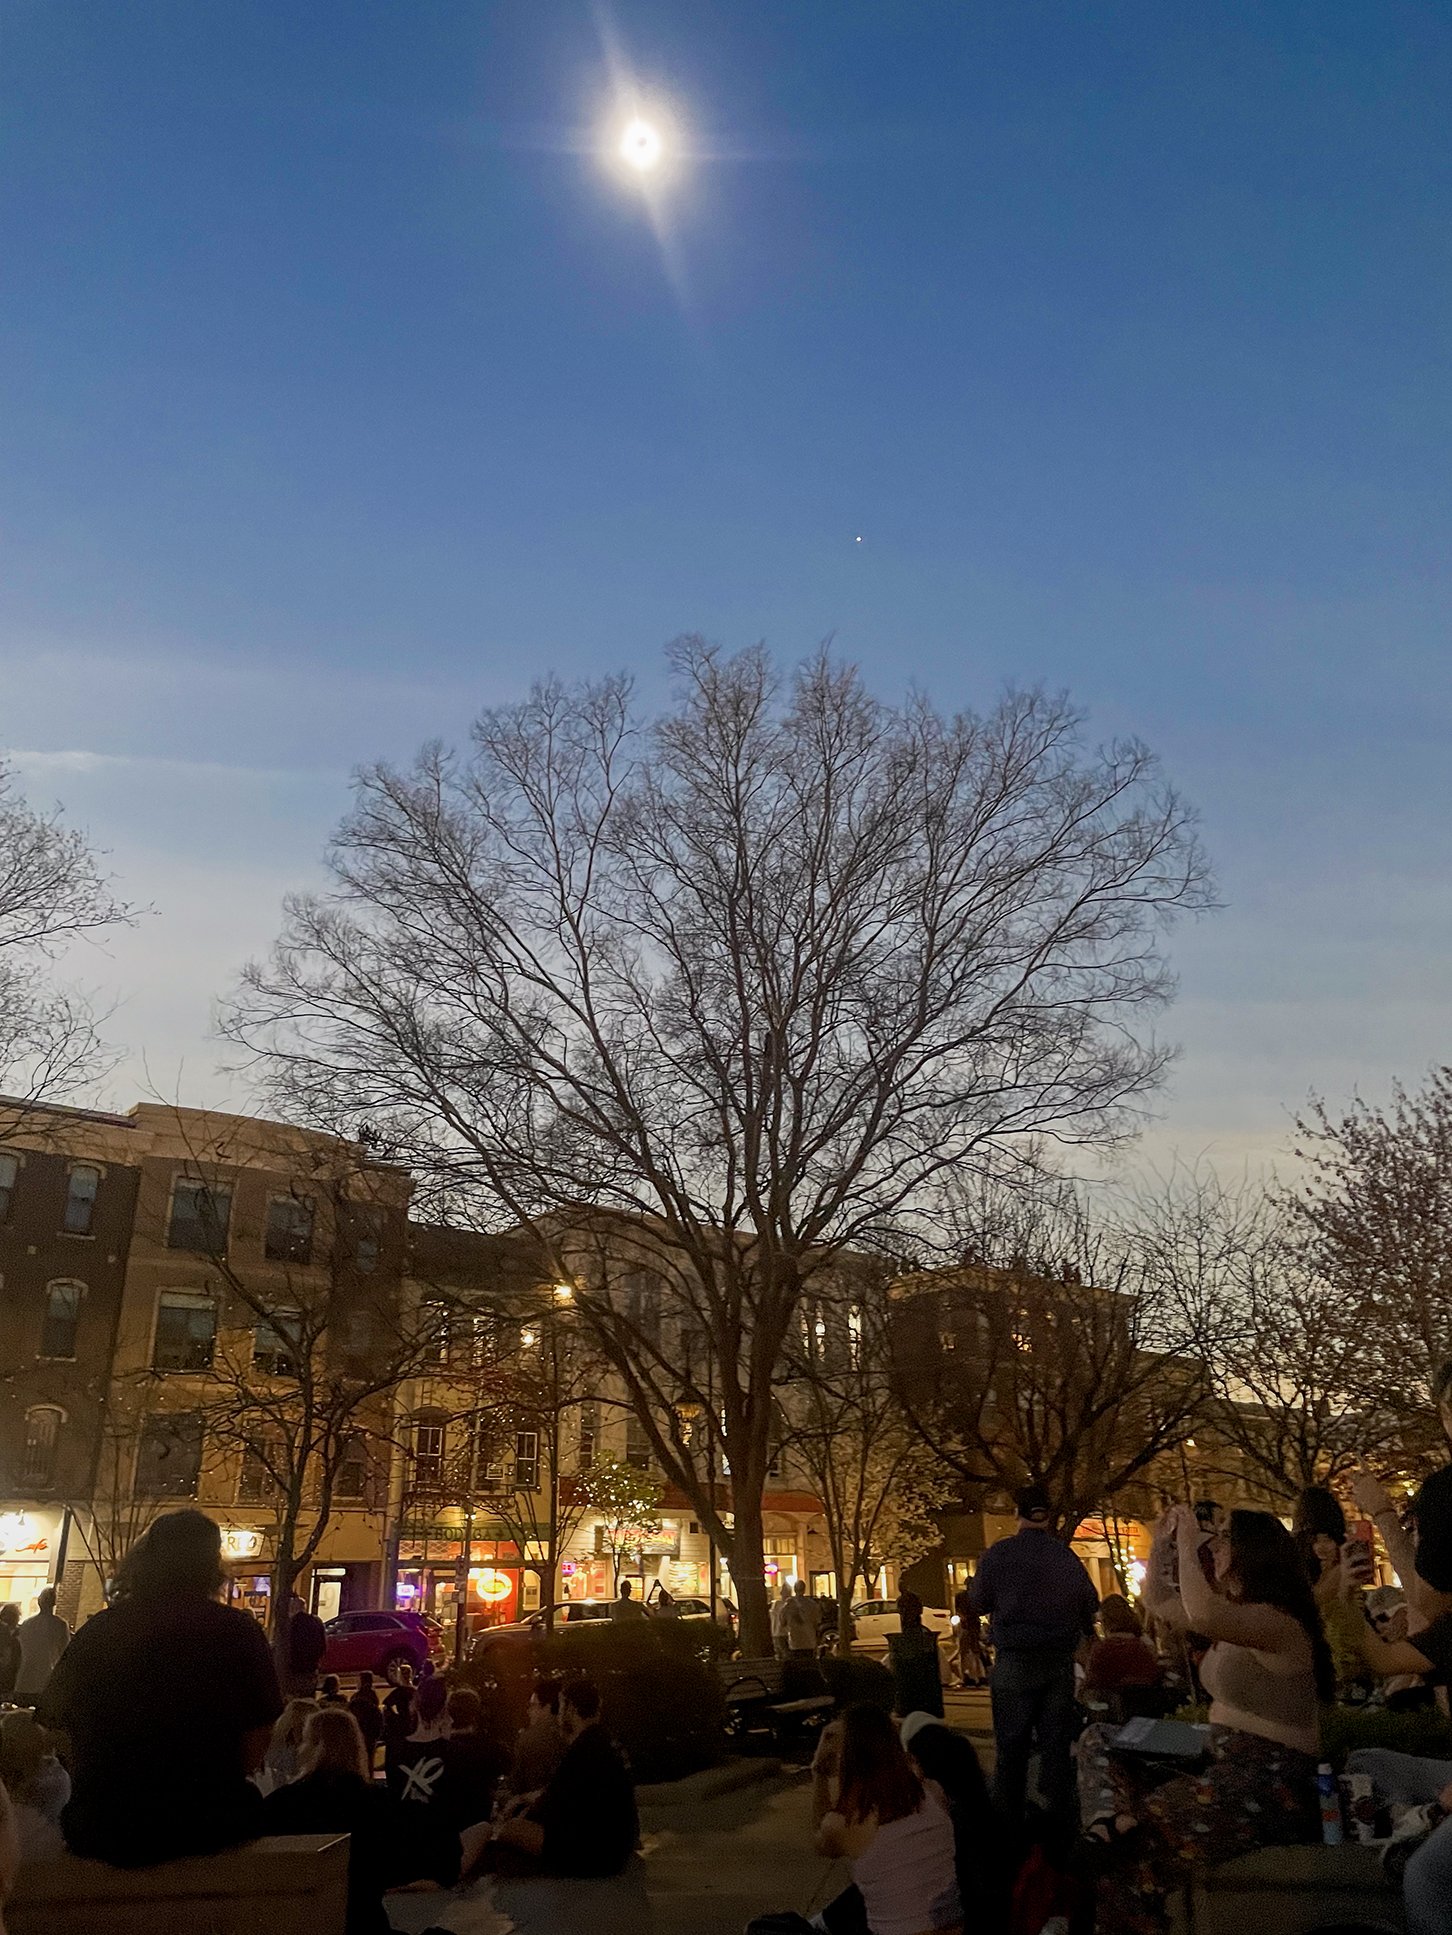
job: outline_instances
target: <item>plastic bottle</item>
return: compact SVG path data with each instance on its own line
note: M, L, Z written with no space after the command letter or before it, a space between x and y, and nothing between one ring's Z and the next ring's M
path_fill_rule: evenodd
M1318 1765L1317 1780L1323 1843L1329 1846L1341 1845L1343 1839L1343 1828L1340 1799L1337 1783L1330 1763L1323 1762Z

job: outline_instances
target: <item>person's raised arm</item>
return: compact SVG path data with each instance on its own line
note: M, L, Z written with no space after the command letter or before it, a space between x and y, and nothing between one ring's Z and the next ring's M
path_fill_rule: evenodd
M1206 1578L1200 1562L1201 1530L1188 1508L1178 1508L1176 1531L1180 1579L1180 1595L1192 1629L1212 1640L1221 1640L1268 1652L1283 1651L1293 1631L1300 1632L1296 1621L1279 1609L1265 1605L1242 1605L1220 1594Z
M1173 1549L1174 1521L1172 1513L1168 1512L1161 1516L1154 1530L1150 1558L1142 1591L1143 1601L1150 1614L1159 1622L1180 1633L1191 1629L1178 1589L1171 1583L1169 1569L1170 1554Z
M1415 1591L1417 1576L1415 1566L1415 1542L1407 1531L1385 1486L1371 1472L1357 1472L1352 1481L1352 1493L1357 1506L1371 1519L1381 1537L1393 1567L1410 1599Z

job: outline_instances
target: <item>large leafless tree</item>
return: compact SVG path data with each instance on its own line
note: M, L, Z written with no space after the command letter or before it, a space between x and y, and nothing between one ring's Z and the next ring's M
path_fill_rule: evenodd
M13 1120L23 1120L26 1106L63 1099L104 1073L111 1064L91 1008L80 991L56 978L55 959L77 940L130 921L133 911L116 898L83 834L65 823L58 809L41 813L28 804L10 767L0 759L0 1091L25 1106Z
M1090 747L1068 702L1036 692L1009 695L987 712L942 716L922 697L896 708L872 698L855 671L822 654L784 678L761 648L730 657L691 639L672 652L678 695L655 719L641 718L627 680L539 685L525 702L482 714L465 757L430 747L411 770L368 769L332 848L333 891L293 901L272 960L250 968L227 1027L258 1053L279 1105L321 1124L372 1124L386 1147L480 1217L561 1228L581 1215L634 1222L667 1252L682 1316L709 1340L732 1519L666 1427L669 1391L624 1348L611 1354L663 1460L729 1557L749 1646L766 1639L761 1519L780 1354L810 1278L841 1247L880 1243L905 1222L932 1229L935 1186L947 1172L994 1167L1025 1136L1100 1144L1126 1133L1169 1058L1149 1027L1171 984L1157 935L1171 914L1206 904L1206 873L1190 814L1138 742ZM600 1285L580 1305L618 1336Z

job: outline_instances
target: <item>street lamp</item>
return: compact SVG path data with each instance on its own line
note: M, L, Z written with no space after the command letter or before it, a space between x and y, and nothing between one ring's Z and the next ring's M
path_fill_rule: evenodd
M706 1474L711 1517L707 1523L710 1615L713 1625L717 1620L718 1578L717 1553L711 1521L714 1517L716 1506L714 1457L714 1434L708 1403L704 1402L693 1386L687 1385L675 1402L673 1407L680 1423L683 1446L692 1446L696 1421L706 1414Z

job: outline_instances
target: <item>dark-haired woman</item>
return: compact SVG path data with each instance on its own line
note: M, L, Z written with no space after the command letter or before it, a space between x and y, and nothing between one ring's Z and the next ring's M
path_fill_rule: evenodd
M946 1807L953 1828L956 1872L961 1903L976 1935L994 1935L1006 1928L1014 1874L1009 1852L973 1742L924 1711L906 1716L899 1733L913 1768Z
M961 1935L963 1919L957 1879L953 1825L944 1807L928 1792L909 1760L890 1717L876 1706L854 1705L824 1733L813 1767L817 1852L848 1861L872 1935Z
M1112 1728L1088 1728L1080 1741L1080 1788L1089 1837L1110 1867L1101 1882L1100 1925L1131 1935L1164 1930L1166 1897L1195 1864L1219 1862L1258 1847L1315 1839L1318 1832L1316 1770L1319 1748L1319 1702L1333 1696L1334 1674L1317 1607L1294 1540L1269 1513L1234 1510L1227 1531L1210 1540L1213 1584L1199 1563L1204 1535L1189 1509L1176 1507L1158 1529L1145 1593L1154 1615L1173 1627L1202 1634L1212 1642L1200 1671L1211 1698L1208 1766L1144 1793L1129 1759L1111 1751ZM1170 1550L1178 1559L1178 1584L1171 1584Z
M114 1602L79 1629L49 1680L38 1718L69 1736L73 1795L62 1816L62 1830L70 1850L121 1866L143 1866L188 1854L211 1853L257 1835L262 1799L248 1777L261 1766L282 1704L272 1657L261 1628L250 1614L216 1603L224 1582L219 1527L201 1512L183 1511L158 1518L128 1555L117 1581Z

